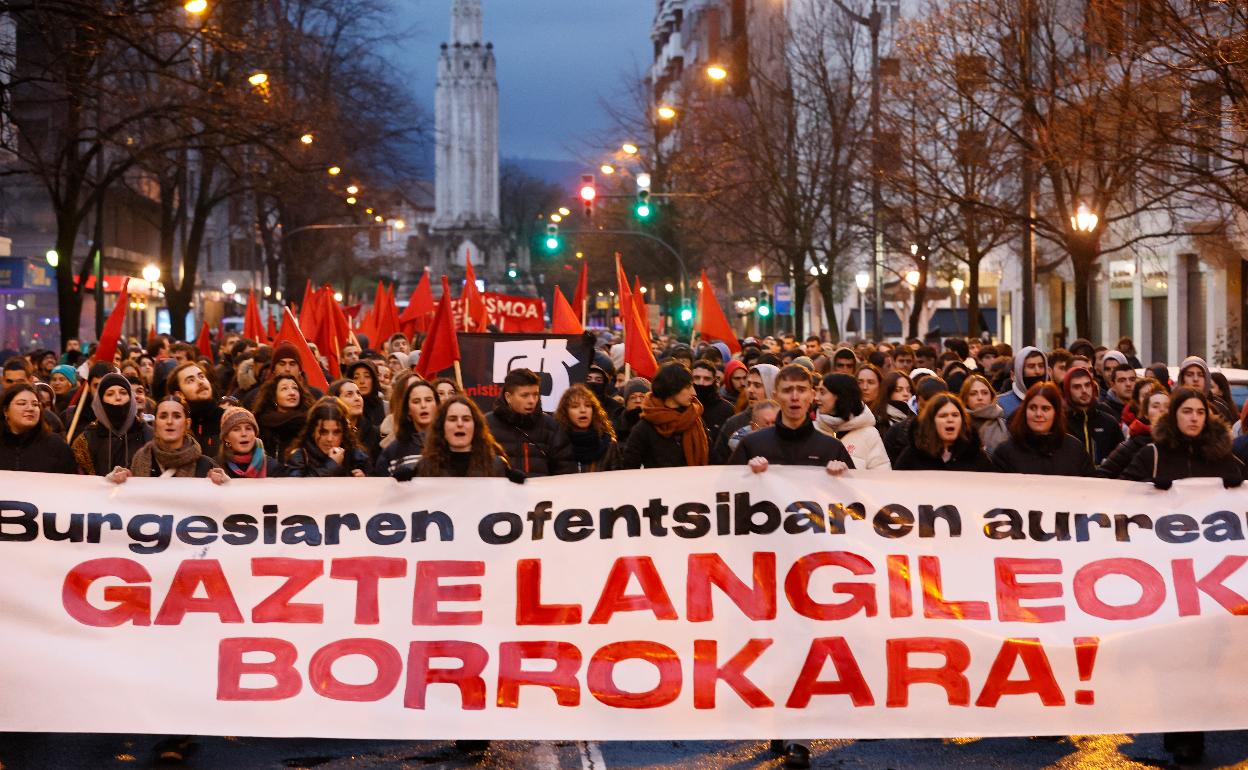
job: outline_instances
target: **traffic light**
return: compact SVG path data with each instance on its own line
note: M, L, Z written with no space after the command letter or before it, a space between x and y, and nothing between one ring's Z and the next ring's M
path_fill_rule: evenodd
M764 290L759 294L757 310L759 316L764 319L768 318L771 314L772 309L770 303L770 299L768 291Z
M515 280L518 276L518 271L517 267L515 263L508 263L507 274L508 278Z
M551 223L546 226L546 235L542 245L549 254L556 254L562 249L562 239L559 234L559 225Z
M694 317L694 313L691 300L687 299L682 301L679 317L681 323L687 325L691 323Z
M595 177L591 174L586 174L581 176L581 186L579 192L584 208L584 214L587 219L591 219L593 215L593 205L597 195Z
M646 189L642 189L638 193L637 201L634 207L634 214L639 221L645 222L650 220L654 214L654 207L650 200L650 191Z

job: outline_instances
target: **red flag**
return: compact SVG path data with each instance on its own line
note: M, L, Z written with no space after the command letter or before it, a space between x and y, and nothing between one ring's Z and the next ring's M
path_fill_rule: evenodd
M632 304L636 310L636 314L641 323L641 330L648 346L653 348L653 340L649 326L649 314L644 293L641 286L639 276L635 276L633 288L630 297Z
M451 294L448 277L442 276L442 295L430 327L429 332L421 349L416 371L422 377L431 378L461 359L451 305Z
M243 337L253 340L263 343L267 342L264 328L256 301L254 288L249 290L247 304L244 317Z
M587 275L587 263L582 262L581 270L577 285L572 302L572 308L582 325L585 323L587 312L588 280Z
M380 280L379 280L374 302L373 315L376 338L374 345L374 349L381 350L383 345L391 336L399 331L397 311L393 307L393 298L391 293Z
M625 342L624 361L631 368L634 375L652 379L658 371L658 366L654 356L652 346L644 333L645 325L638 315L638 308L636 303L630 303L630 310L631 320L625 324Z
M466 279L462 294L464 302L464 331L486 332L489 320L484 299L476 285L475 271L472 266L470 252L466 257L465 275Z
M309 346L290 308L285 308L283 321L280 334L274 342L289 341L295 346L299 353L301 366L308 385L318 389L323 392L327 392L329 385L319 363ZM305 311L310 303L310 294L304 301Z
M697 312L694 327L694 331L705 339L722 342L726 344L733 353L740 353L742 349L734 330L723 312L715 296L713 288L705 272L703 270L700 277L702 287L699 291Z
M269 341L275 340L278 334L275 321L272 312L271 308L267 315L266 336Z
M204 319L196 341L198 350L202 356L210 361L214 360L211 342L211 335L208 323L206 319Z
M631 319L631 293L625 272L624 272L621 261L621 256L617 251L616 255L617 289L619 300L619 306L621 322L626 331Z
M436 309L431 290L429 272L426 268L412 294L408 306L399 318L401 329L405 335L412 337L415 332L426 332L432 315Z
M305 334L314 321L309 315L313 291L314 291L310 278L307 278L305 285L305 291L301 299L301 305L302 309L296 317L302 330Z
M116 352L126 314L128 310L128 287L129 277L124 277L116 304L103 328L94 356L96 363L112 363Z
M149 332L147 337L147 341L149 345L157 340L157 335L156 326L154 322L150 326Z
M555 285L553 302L551 332L555 334L580 334L584 333L584 327L578 318L574 308L570 306L559 287Z

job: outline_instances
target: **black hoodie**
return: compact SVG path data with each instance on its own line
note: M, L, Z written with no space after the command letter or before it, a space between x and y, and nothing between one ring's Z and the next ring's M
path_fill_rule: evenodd
M511 467L530 477L575 473L577 469L572 457L570 442L566 433L553 418L538 409L528 415L522 415L509 408L504 395L499 395L494 410L487 415L487 424L496 441L503 447Z

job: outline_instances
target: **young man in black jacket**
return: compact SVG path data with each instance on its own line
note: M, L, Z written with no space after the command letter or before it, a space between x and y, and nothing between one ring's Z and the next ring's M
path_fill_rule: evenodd
M1117 420L1097 405L1098 386L1092 371L1083 365L1070 367L1061 385L1067 409L1066 431L1077 438L1091 457L1094 464L1099 466L1125 438Z
M505 451L512 468L530 476L548 476L576 472L569 437L555 419L541 411L540 377L530 369L512 369L503 380L503 393L496 402L494 410L487 415L487 424L494 437Z

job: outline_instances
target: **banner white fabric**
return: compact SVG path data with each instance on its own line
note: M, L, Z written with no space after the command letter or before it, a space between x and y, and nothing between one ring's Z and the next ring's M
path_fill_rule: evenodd
M701 739L756 737L935 737L1248 728L1245 491L1222 489L1217 480L1190 480L1162 493L1145 484L989 474L851 472L834 479L819 469L775 467L756 477L743 467L618 472L528 481L363 479L233 481L220 488L200 480L134 479L119 487L97 478L0 473L0 730L368 738Z

